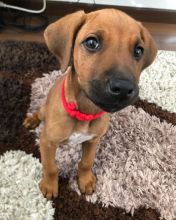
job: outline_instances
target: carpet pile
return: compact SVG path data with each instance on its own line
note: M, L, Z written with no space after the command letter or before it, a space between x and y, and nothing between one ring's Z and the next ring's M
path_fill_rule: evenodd
M170 220L176 219L176 92L176 52L159 51L157 58L153 65L142 73L140 80L140 98L134 106L130 106L116 113L111 115L110 127L108 132L102 139L97 149L97 157L93 168L98 179L96 192L91 196L80 195L76 182L76 171L81 152L81 146L69 146L65 145L57 150L56 159L60 165L60 196L52 202L44 199L37 186L42 174L38 146L38 136L42 125L31 133L21 125L26 113L34 112L38 107L44 101L49 90L60 73L56 59L50 54L45 45L36 43L12 42L5 41L0 43L0 98L0 146L0 219L4 220L9 219L55 219L86 220L90 219L149 220L157 220L161 219Z

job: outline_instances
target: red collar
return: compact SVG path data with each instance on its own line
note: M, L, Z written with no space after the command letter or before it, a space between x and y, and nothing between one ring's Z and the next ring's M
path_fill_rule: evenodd
M94 120L102 116L102 115L106 112L102 111L97 114L85 114L81 112L76 109L76 104L73 102L67 103L65 96L65 87L64 89L65 81L66 77L65 77L62 82L61 89L61 99L64 107L67 113L72 117L78 119L76 120L85 121L89 121Z

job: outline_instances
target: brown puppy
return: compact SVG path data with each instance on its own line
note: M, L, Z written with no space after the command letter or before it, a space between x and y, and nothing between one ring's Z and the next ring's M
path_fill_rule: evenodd
M136 99L138 95L138 81L141 71L152 63L156 55L156 47L149 33L141 24L122 12L114 9L105 9L86 14L82 11L71 14L50 25L46 30L44 36L49 49L56 55L60 63L62 72L66 72L65 76L57 80L55 84L50 91L46 102L37 113L34 113L32 117L28 117L24 122L25 127L36 127L41 120L45 120L45 124L40 139L40 147L44 176L40 183L40 188L43 194L49 199L58 195L58 170L55 163L55 153L58 145L69 141L78 136L78 142L82 142L83 153L78 169L78 182L81 193L92 194L95 189L96 181L96 177L92 172L92 168L96 150L96 146L100 139L107 131L109 118L108 113L105 113L96 119L87 121L78 119L73 117L69 114L64 106L63 99L63 94L67 103L74 102L78 110L85 114L99 114L102 110L106 112L115 112L133 103Z

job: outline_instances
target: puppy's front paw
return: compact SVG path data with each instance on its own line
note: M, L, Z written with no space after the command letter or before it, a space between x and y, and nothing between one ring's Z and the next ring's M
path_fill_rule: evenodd
M40 189L44 196L45 197L50 200L57 197L58 195L58 182L57 180L51 181L48 182L48 181L43 178L40 183L39 186Z
M90 171L81 176L79 176L78 183L81 193L88 194L86 195L90 195L95 191L96 185L96 178L94 174L93 175L92 171Z

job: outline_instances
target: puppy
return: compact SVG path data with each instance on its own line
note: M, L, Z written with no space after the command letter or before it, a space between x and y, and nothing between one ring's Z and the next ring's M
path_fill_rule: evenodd
M108 113L112 113L118 111L135 102L138 96L139 91L138 84L139 77L143 69L149 66L153 61L157 52L155 44L150 34L141 24L121 11L113 9L104 9L87 14L81 11L68 15L48 26L44 33L44 37L49 50L57 56L60 64L61 71L65 72L64 76L58 79L50 91L45 104L35 113L32 116L25 119L24 124L27 128L33 128L37 126L42 119L45 123L40 138L40 144L41 160L43 167L43 178L40 183L40 188L44 196L49 199L58 196L58 169L55 163L55 153L58 145L64 143L82 143L82 158L78 166L78 184L81 192L87 194L92 194L95 189L96 183L96 178L92 171L93 164L96 152L96 146L99 142L101 137L105 134L108 128L109 117Z

